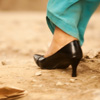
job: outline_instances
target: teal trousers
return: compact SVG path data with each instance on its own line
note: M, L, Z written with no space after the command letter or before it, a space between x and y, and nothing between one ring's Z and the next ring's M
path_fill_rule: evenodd
M58 27L66 33L76 38L80 41L80 45L82 46L84 42L84 33L89 20L91 16L99 5L100 4L100 0L49 0L48 2L47 9L47 13L46 20L49 27L53 35L54 33L56 25Z

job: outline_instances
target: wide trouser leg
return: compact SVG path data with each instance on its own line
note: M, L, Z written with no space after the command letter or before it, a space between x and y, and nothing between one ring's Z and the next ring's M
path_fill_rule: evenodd
M86 27L91 16L99 5L100 4L100 0L83 0L81 4L82 4L82 10L79 22L78 27L79 32L80 44L83 45L84 41L84 35Z
M84 41L84 32L89 19L92 14L95 10L97 8L98 4L96 3L100 2L95 0L97 2L95 2L92 0L63 0L64 1L60 0L49 0L47 8L47 15L46 20L47 18L47 23L52 33L54 34L55 29L56 25L58 27L65 32L70 35L76 38L80 41L80 42L81 47ZM89 9L91 10L90 8L92 7L92 11L89 11ZM94 2L94 5L93 5L92 1ZM85 18L86 17L88 18ZM82 24L84 25L81 25Z

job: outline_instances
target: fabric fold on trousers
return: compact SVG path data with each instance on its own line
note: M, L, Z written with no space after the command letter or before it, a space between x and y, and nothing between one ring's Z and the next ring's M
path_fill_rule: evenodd
M54 34L55 29L56 25L58 27L65 32L70 35L71 35L76 38L79 39L80 43L81 47L84 41L84 34L88 21L93 13L96 9L98 6L100 2L100 1L96 0L95 1L91 0L87 1L89 0L62 0L64 1L60 0L49 0L47 7L47 15L46 17L47 23L52 33Z

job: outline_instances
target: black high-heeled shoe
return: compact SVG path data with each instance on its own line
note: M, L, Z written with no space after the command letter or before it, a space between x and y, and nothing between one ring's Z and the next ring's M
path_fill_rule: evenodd
M78 40L75 40L71 42L63 47L54 54L50 56L45 58L43 55L36 54L34 55L34 59L37 65L42 69L55 69L62 68L66 68L70 65L72 65L72 77L76 77L77 76L76 73L77 67L83 55L82 50L81 48Z

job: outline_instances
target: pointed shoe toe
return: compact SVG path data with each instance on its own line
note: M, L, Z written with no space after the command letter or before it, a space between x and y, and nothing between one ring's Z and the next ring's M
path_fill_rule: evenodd
M59 69L67 68L70 64L72 67L72 77L76 77L77 75L76 70L77 72L77 67L80 61L83 56L83 53L80 45L78 40L75 40L71 42L63 47L54 54L50 56L45 58L43 55L34 54L36 55L34 55L34 59L36 63L40 68L45 69L58 69L61 68Z
M33 57L37 65L39 66L39 58L43 56L42 55L36 54L35 53Z

